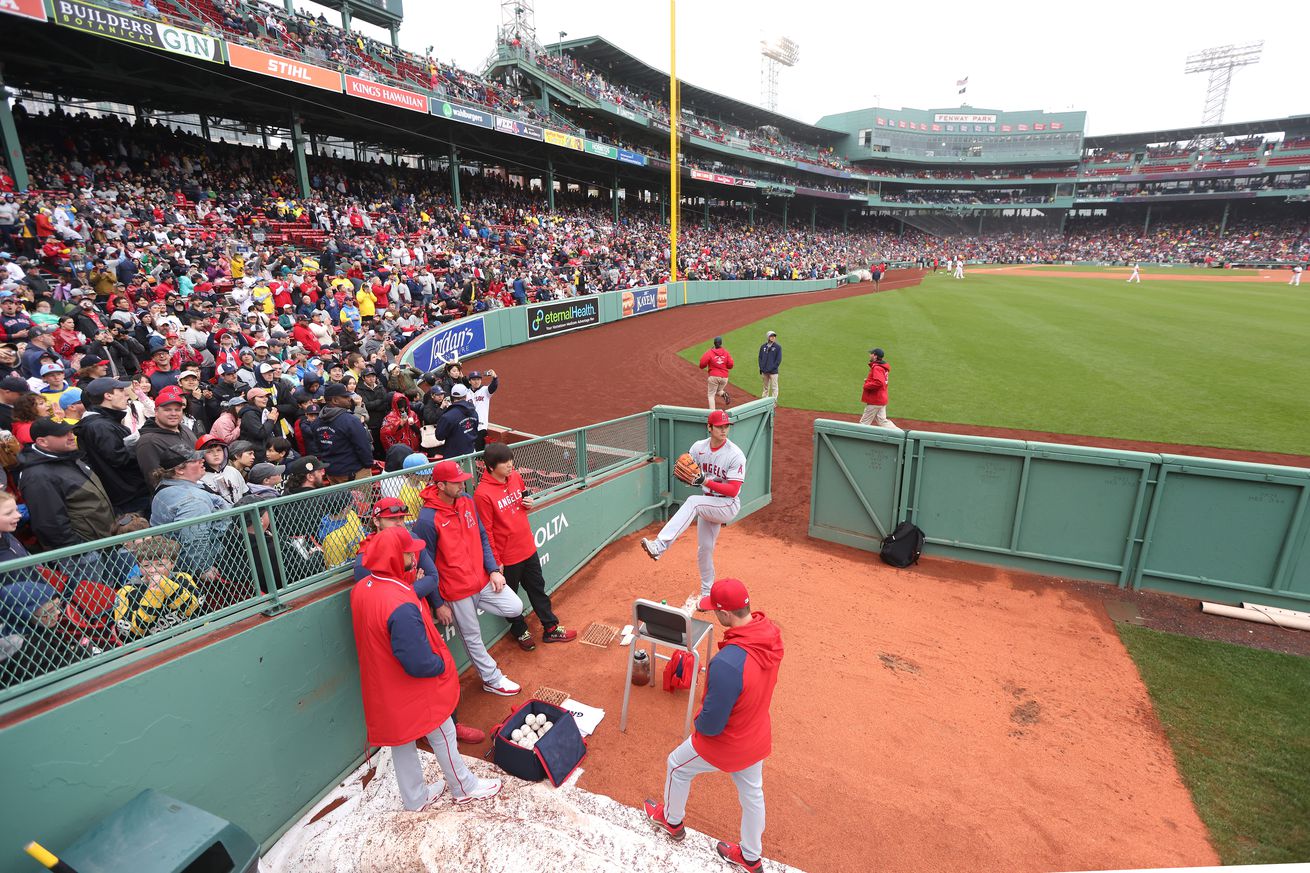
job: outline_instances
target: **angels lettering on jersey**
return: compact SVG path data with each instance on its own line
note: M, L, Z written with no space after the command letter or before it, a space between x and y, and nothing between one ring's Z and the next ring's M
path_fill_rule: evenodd
M707 478L722 482L735 481L744 481L745 477L746 460L743 452L732 441L727 441L716 451L710 448L709 438L693 443L689 452Z

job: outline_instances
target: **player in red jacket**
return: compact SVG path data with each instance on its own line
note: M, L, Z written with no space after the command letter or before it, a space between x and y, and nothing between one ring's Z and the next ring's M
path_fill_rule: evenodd
M577 637L577 631L563 629L553 612L528 515L533 503L519 473L515 470L512 449L503 443L491 443L486 448L483 459L487 472L475 489L474 498L483 527L487 530L493 555L510 588L517 592L521 586L543 627L542 640L546 643L571 641ZM525 652L536 649L524 617L520 615L509 619L511 634Z
M897 426L886 417L886 409L888 402L888 387L890 365L884 360L884 351L880 347L870 350L869 373L863 385L862 400L866 405L860 420L861 424L893 428Z
M708 407L711 411L716 409L716 398L722 396L726 405L730 405L730 399L727 390L729 371L735 366L732 356L723 346L722 336L716 336L713 341L713 347L707 350L700 359L699 367L708 371L707 390Z
M737 787L742 810L740 844L717 843L718 855L739 869L755 873L763 870L761 857L765 812L761 764L771 751L771 725L769 708L784 650L779 629L761 612L751 612L749 593L741 580L726 578L715 581L710 594L700 602L700 609L713 609L718 622L728 629L708 667L704 698L691 736L668 756L663 804L645 800L645 812L654 824L676 841L685 838L683 819L692 779L703 773L718 771L730 773Z
M396 777L405 808L418 812L428 807L442 795L446 782L426 784L414 741L426 735L457 804L495 796L501 788L500 779L481 780L469 771L458 752L453 712L459 698L459 681L454 661L435 626L426 600L419 598L413 588L418 553L425 547L402 526L372 534L360 547L367 574L351 591L352 622L360 665L361 688L368 743L391 748Z

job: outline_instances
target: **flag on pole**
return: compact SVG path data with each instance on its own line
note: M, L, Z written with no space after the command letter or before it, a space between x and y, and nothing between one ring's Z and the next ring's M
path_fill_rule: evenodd
M967 90L968 78L967 76L955 82L958 89L958 94L965 94Z

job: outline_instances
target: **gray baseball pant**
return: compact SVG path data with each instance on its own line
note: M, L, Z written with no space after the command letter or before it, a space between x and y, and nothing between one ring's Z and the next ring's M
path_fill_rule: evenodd
M740 501L736 498L698 495L689 497L660 531L654 541L654 551L660 556L689 526L694 518L698 529L698 544L697 557L701 583L701 595L707 597L715 580L714 561L714 549L722 526L732 521L740 510Z
M477 785L477 777L469 771L458 751L453 715L426 736L454 798L466 797ZM411 742L403 745L391 747L395 774L405 808L409 810L420 810L429 800L426 780L415 742Z
M746 859L760 858L762 852L762 836L766 822L766 814L762 778L762 760L744 769L730 774L736 785L742 810L740 830L740 846ZM676 824L683 821L692 778L705 772L722 772L697 754L689 737L668 756L664 797L665 820Z
M479 592L469 597L454 601L447 601L452 611L457 629L471 660L485 684L496 684L503 678L503 674L485 647L478 618L478 609L510 620L523 614L523 605L517 593L507 586L499 592L494 592L489 581Z

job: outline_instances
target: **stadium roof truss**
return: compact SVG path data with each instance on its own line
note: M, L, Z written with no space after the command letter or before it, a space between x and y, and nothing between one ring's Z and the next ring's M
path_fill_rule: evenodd
M1283 118L1244 122L1229 122L1213 125L1202 125L1162 130L1092 136L1086 136L1083 143L1084 149L1121 149L1150 144L1189 141L1208 136L1242 137L1275 132L1282 132L1292 135L1310 135L1310 114Z
M683 105L721 121L750 130L770 125L787 135L803 141L833 144L847 135L843 132L813 125L695 85L683 80L681 84L681 100ZM660 95L667 94L669 73L650 65L598 35L548 44L544 50L553 53L566 51L619 82L630 83L643 90Z

